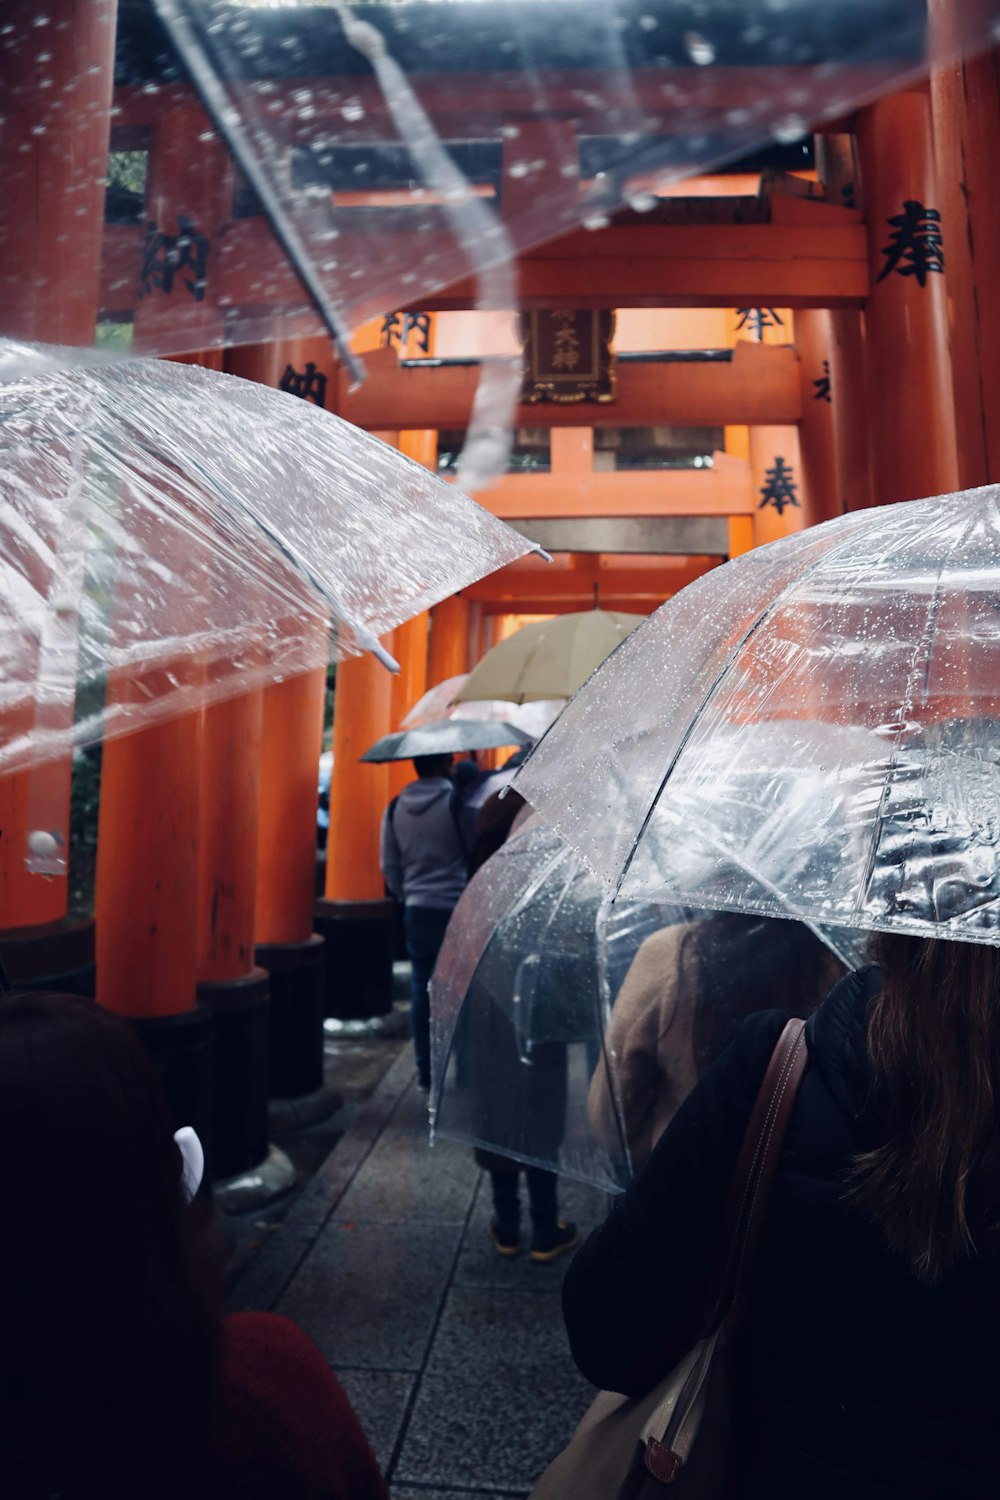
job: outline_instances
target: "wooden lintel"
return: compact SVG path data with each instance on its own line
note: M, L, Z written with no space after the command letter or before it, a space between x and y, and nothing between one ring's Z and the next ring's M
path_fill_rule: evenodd
M561 557L539 568L530 565L535 559L527 559L506 567L463 590L463 597L479 601L495 612L533 613L546 611L558 603L584 607L593 602L595 587L602 604L610 597L664 601L721 562L717 557L697 557L645 558L638 567L609 555L600 557L600 564L589 570L560 565Z
M698 361L651 363L619 362L616 399L610 403L520 405L514 424L538 427L637 427L661 425L786 425L801 420L801 387L795 351L744 340L736 344L732 362ZM366 356L368 379L352 392L347 371L340 372L336 411L352 423L370 430L391 427L451 430L466 428L482 368L477 365L433 365L412 368L400 365L393 350Z
M503 520L529 521L533 518L607 516L728 516L752 514L756 501L749 462L716 452L712 469L673 470L561 475L557 473L508 475L476 495L479 503Z

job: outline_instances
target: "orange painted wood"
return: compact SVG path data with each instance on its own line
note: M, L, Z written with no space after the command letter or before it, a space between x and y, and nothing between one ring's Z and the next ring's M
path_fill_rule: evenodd
M304 372L308 364L313 364L317 375L326 377L326 409L337 410L337 400L339 369L330 337L321 336L281 338L268 343L230 347L225 350L225 368L227 373L264 384L274 389L278 388L288 367L298 373Z
M401 669L392 680L390 726L393 730L399 728L402 720L424 693L427 685L429 612L424 612L397 627L392 636L391 649ZM438 451L438 434L435 429L402 429L398 436L398 445L401 452L430 469L436 470ZM412 778L412 768L405 762L391 764L388 769L389 798L398 794Z
M263 689L258 815L257 882L255 909L255 943L260 944L288 944L306 941L311 936L314 900L319 758L321 751L327 669L323 665Z
M330 798L330 822L326 870L326 895L329 900L356 901L380 899L385 892L379 865L379 833L382 815L389 799L388 767L359 763L360 756L391 727L392 675L370 655L346 659L338 664L335 705L333 747L334 762Z
M753 516L735 516L729 518L729 555L731 559L751 550L754 544L754 527Z
M799 429L802 467L804 520L807 525L830 519L843 512L837 476L833 410L834 392L830 383L828 400L824 395L824 382L831 380L830 371L832 332L830 311L823 309L802 309L795 316L795 338L800 367L802 398L802 417Z
M3 213L0 225L0 298L5 336L59 344L88 345L93 341L100 288L104 190L112 102L115 26L115 0L92 0L85 6L64 0L40 7L35 0L8 0L3 9L4 36L0 39L0 94L3 98ZM32 875L25 868L26 841L35 808L61 809L60 827L68 833L71 767L68 756L45 766L0 776L0 927L30 926L64 918L67 907L67 878ZM0 719L0 734L9 739L31 732L32 711L15 721L10 714Z
M647 471L563 475L558 473L507 475L476 496L480 504L502 519L519 519L596 516L726 516L751 513L755 506L750 467L745 461L717 452L712 469Z
M758 427L750 430L751 463L754 490L753 537L755 546L763 545L803 529L808 508L802 471L798 429L794 427ZM768 483L768 471L774 467L779 456L790 466L797 491L799 504L787 505L780 514L774 506L761 503L763 492Z
M720 558L679 556L630 558L623 555L605 554L588 558L589 568L567 567L564 554L556 556L551 565L536 558L526 558L471 586L464 592L489 608L522 614L546 611L535 606L574 602L583 609L593 604L595 587L602 607L606 607L607 597L669 597L720 562Z
M518 264L521 305L596 307L860 306L870 290L863 224L801 226L765 223L722 224L614 225L594 231L575 231L525 253ZM252 305L281 312L305 309L301 288L262 218L233 221L218 248L218 295L229 305ZM126 313L132 306L142 232L131 226L108 226L100 303L107 309ZM467 279L419 298L421 310L464 309L478 305L474 281ZM378 234L343 229L337 252L346 264L365 264L377 252ZM361 319L378 317L383 296L375 286L357 314ZM434 234L420 234L420 256L431 260L435 254ZM440 255L451 254L451 241L442 234Z
M575 427L584 419L592 427L612 426L781 424L800 420L801 402L797 366L793 350L743 341L737 344L732 362L618 363L617 398L611 403L587 402L572 406L553 403L518 406L515 426ZM453 430L467 427L481 370L477 365L442 365L423 368L402 367L390 349L366 357L367 380L351 393L346 370L339 373L336 411L354 424L372 430L398 420L402 425Z
M467 597L456 595L446 599L431 609L429 632L427 682L429 687L453 677L467 672L470 667L469 651L470 607Z
M206 707L202 732L200 817L198 851L198 981L234 980L248 974L254 965L254 934L257 868L258 810L263 699L260 689Z
M902 213L904 202L913 199L928 208L939 209L931 129L930 103L925 93L909 92L884 98L858 114L857 135L864 207L869 226L869 248L872 289L866 312L866 347L868 368L867 417L872 433L872 504L883 504L951 491L958 485L958 470L948 334L946 279L943 274L929 273L923 287L915 276L891 272L878 281L888 262L883 251L891 232L889 219Z
M95 907L98 1002L120 1014L137 1017L165 1016L193 1009L196 1000L198 893L197 845L199 821L201 712L186 713L131 734L109 740L104 747L99 821ZM113 681L108 692L118 691Z
M958 482L965 488L1000 480L1000 288L996 282L1000 255L1000 199L995 186L996 165L1000 157L1000 54L994 50L941 67L932 77L932 98L940 212L943 218L950 335L957 430ZM932 0L931 15L951 20L951 7Z

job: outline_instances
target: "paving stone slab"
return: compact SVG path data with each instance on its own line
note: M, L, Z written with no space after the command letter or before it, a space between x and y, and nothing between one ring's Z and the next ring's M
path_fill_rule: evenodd
M518 1500L530 1492L524 1489L513 1490L462 1490L405 1486L401 1488L393 1486L391 1490L391 1500Z
M338 1369L334 1372L344 1388L374 1451L383 1475L387 1471L396 1446L416 1379L415 1374L377 1370Z
M428 1222L465 1221L480 1176L469 1151L446 1142L432 1148L425 1136L408 1132L394 1115L390 1129L384 1132L337 1206L336 1217L363 1220Z
M395 1224L336 1219L323 1229L278 1305L278 1310L300 1324L318 1345L333 1366L413 1371L421 1368L463 1231L460 1224Z
M527 1194L522 1182L522 1252L517 1258L505 1258L497 1255L487 1230L493 1212L488 1174L483 1174L475 1205L463 1243L455 1275L455 1286L486 1288L531 1293L550 1293L559 1288L572 1258L571 1251L549 1265L536 1265L529 1255L531 1228L527 1205ZM605 1219L608 1197L595 1188L569 1180L561 1180L559 1191L560 1215L576 1223L583 1237Z
M450 1292L419 1389L393 1478L400 1484L517 1492L528 1490L554 1455L566 1444L595 1393L572 1365L565 1338L558 1294L515 1295L506 1290L455 1288Z
M263 1225L260 1230L261 1242L227 1296L227 1311L258 1310L272 1310L316 1239L319 1229L314 1225L285 1224Z

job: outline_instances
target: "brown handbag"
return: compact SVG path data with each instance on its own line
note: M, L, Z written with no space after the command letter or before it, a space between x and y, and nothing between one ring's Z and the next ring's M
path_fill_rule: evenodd
M752 1273L756 1250L787 1127L807 1059L803 1020L789 1020L779 1039L757 1096L729 1192L720 1240L706 1301L706 1331L664 1379L641 1399L602 1392L593 1402L568 1445L547 1468L532 1491L531 1500L667 1500L662 1491L669 1486L677 1500L725 1500L727 1478L730 1418L732 1409L734 1325Z

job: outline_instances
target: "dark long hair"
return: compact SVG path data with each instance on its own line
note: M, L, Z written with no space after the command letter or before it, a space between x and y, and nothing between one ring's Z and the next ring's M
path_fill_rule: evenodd
M841 964L815 934L801 922L733 913L715 913L694 925L684 941L692 946L698 968L697 999L693 1023L693 1050L698 1075L702 1074L728 1045L742 1021L756 1010L779 1009L789 1016L808 1017L845 971Z
M89 1002L58 995L0 995L0 1201L5 1209L0 1239L0 1493L8 1500L38 1500L60 1493L67 1500L113 1500L184 1493L185 1464L197 1462L212 1416L222 1318L198 1210L184 1205L181 1164L157 1074L127 1024Z
M854 1173L853 1198L880 1228L889 1247L907 1258L919 1280L932 1285L973 1250L995 1246L1000 1215L1000 1135L995 1110L1000 1090L1000 963L995 948L986 945L881 935L875 946L883 985L869 1012L867 1040L874 1090L884 1115L881 1144L858 1159Z

